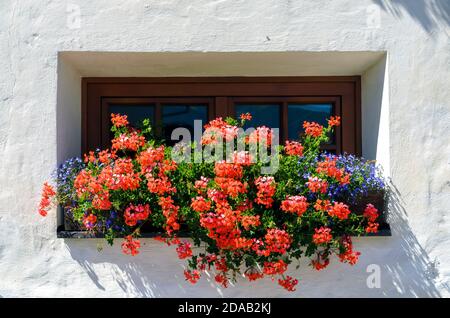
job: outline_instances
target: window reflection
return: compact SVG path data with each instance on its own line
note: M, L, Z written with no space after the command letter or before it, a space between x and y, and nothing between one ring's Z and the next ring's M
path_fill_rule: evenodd
M299 139L300 134L304 133L303 124L304 121L313 121L325 126L327 125L327 119L333 115L333 108L332 104L288 104L288 138L294 140ZM331 141L334 142L334 136Z
M246 113L251 113L253 117L251 121L246 122L244 129L251 127L255 128L259 126L266 126L272 128L280 128L280 104L245 104L239 103L235 105L236 118L239 118L240 115Z
M190 131L192 140L193 140L194 136L194 120L202 120L201 127L207 123L208 117L207 105L197 105L175 104L164 104L162 107L162 115L163 137L168 145L172 145L179 141L171 141L171 135L173 130L180 127L186 128Z
M127 118L131 126L135 128L141 128L142 120L149 118L152 124L154 123L154 119L155 105L131 105L127 104L127 105L114 104L109 106L109 113L119 114L123 115L127 115Z

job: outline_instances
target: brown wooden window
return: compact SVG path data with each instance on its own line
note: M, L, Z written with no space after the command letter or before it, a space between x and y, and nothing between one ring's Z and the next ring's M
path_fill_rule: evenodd
M170 143L171 130L179 126L193 129L193 119L199 119L205 122L216 117L237 116L242 113L249 112L253 114L252 126L265 125L274 128L279 128L282 142L287 139L297 139L302 130L303 121L316 121L326 125L325 119L338 114L342 119L342 125L336 131L332 139L324 148L329 151L337 153L345 152L360 155L361 151L360 77L356 76L346 77L262 77L224 78L84 78L82 82L83 93L82 106L82 152L108 147L110 138L110 113L126 113L132 125L136 125L144 118L151 118L155 134Z

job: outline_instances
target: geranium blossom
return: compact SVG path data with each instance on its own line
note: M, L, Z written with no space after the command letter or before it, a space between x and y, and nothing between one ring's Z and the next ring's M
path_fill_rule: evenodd
M301 216L307 209L309 205L305 196L288 196L285 200L281 202L281 209L286 212L298 214L296 215Z
M274 202L273 197L276 191L276 185L275 180L273 177L269 176L260 176L255 180L255 184L258 190L257 192L257 196L254 201L258 204L264 205L266 208L270 208Z
M347 219L349 214L351 213L349 209L348 205L345 204L341 202L334 202L334 205L329 208L328 210L328 214L331 216L333 216L343 220Z
M302 156L304 147L301 144L301 143L294 141L290 141L288 139L285 143L285 152L287 155L294 156Z
M191 245L189 242L185 241L179 243L177 248L176 249L176 250L180 259L184 259L189 257L192 256L192 252Z
M322 135L323 131L323 126L319 124L314 122L310 122L304 121L303 126L303 127L305 130L306 135L312 136L312 137L316 138Z
M124 213L125 223L130 226L135 226L138 222L139 221L143 221L147 219L151 213L150 208L148 204L144 205L139 204L137 205L130 204L127 208Z
M331 116L328 120L328 125L332 127L337 126L341 125L340 124L340 120L341 120L340 116Z
M111 120L112 124L116 127L124 127L128 125L129 123L127 119L127 115L123 115L117 114L112 113L111 116Z
M315 193L319 192L321 193L325 193L327 192L328 184L327 182L316 177L309 177L308 181L306 184L311 192Z
M294 291L296 290L295 286L298 284L298 280L290 276L286 276L286 278L278 280L279 285L289 291Z
M193 284L197 283L197 282L200 278L200 272L197 270L185 270L184 273L186 280Z
M350 236L344 236L342 239L342 244L344 248L344 252L338 255L341 262L349 263L351 265L355 265L357 262L361 253L353 250L353 248L352 241Z
M50 206L51 204L51 200L56 194L56 193L53 187L46 182L45 182L43 186L41 198L39 206L39 210L38 210L40 215L45 216L47 215L47 210Z
M287 269L287 265L284 261L280 259L280 260L273 262L265 262L264 265L263 270L264 274L268 275L272 275L283 274Z
M132 132L126 134L122 134L116 138L115 137L112 141L112 149L116 151L119 150L124 150L137 151L139 147L141 147L145 145L145 138L141 135L140 135L135 131Z
M197 198L192 198L192 201L191 206L193 210L200 213L209 211L211 208L211 204L210 202L205 200L206 199L200 196L195 197Z
M130 235L129 235L125 237L123 242L122 245L122 249L123 253L133 256L139 254L139 250L138 250L141 246L140 241L138 240L134 240L132 236Z
M317 229L316 227L313 237L313 242L318 245L325 244L329 243L332 239L331 230L330 228L324 227L323 226Z
M248 113L242 113L240 116L241 120L245 120L249 121L252 120L252 116L251 114L247 112Z
M253 227L257 227L261 224L259 215L255 215L257 216L243 216L241 220L241 223L244 228L244 229L248 230Z

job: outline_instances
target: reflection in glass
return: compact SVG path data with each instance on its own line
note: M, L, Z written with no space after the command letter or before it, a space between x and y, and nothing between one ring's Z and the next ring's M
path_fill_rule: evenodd
M253 117L251 121L246 122L244 129L251 127L255 128L259 126L266 126L272 128L280 128L280 104L247 104L237 103L235 106L236 117L238 120L240 115L249 112Z
M313 121L325 126L327 125L327 119L333 115L333 108L332 104L288 104L288 138L292 140L299 139L300 134L304 132L303 125L303 121ZM331 141L334 142L334 136Z
M154 112L155 108L154 105L131 105L127 104L127 105L114 104L109 106L109 113L119 114L126 115L131 127L140 128L143 120L147 118L151 119L152 125L154 121Z
M202 120L201 127L207 123L208 117L207 105L197 105L175 104L164 104L162 107L162 117L163 133L163 137L168 145L173 145L178 141L172 141L171 136L173 129L181 127L186 128L190 131L192 140L193 140L194 136L194 120Z

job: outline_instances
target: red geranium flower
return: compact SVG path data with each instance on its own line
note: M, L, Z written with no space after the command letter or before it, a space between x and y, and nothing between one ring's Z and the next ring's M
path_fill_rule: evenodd
M286 278L278 280L279 285L289 291L294 291L296 290L295 286L298 284L298 280L290 276L286 276Z
M332 239L331 230L330 228L324 227L323 226L318 229L315 229L315 233L313 236L313 242L317 245L325 244L329 243Z
M122 244L122 249L123 253L133 256L139 254L138 248L139 249L141 245L139 240L133 240L133 236L129 235L124 238L124 242Z

